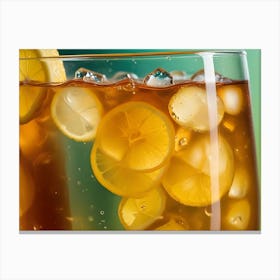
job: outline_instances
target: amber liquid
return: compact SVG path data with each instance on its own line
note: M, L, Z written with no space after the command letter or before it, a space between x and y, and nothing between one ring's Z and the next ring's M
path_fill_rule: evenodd
M72 230L70 204L67 174L65 168L65 156L62 151L61 133L54 123L50 114L51 101L56 92L62 88L74 87L91 88L102 103L105 114L120 104L130 101L142 101L150 104L165 113L170 119L174 125L175 131L179 130L179 125L174 122L170 116L168 106L171 97L182 87L194 85L205 89L205 83L189 82L162 88L151 87L126 80L111 85L98 85L76 80L72 80L62 84L20 84L20 87L29 87L32 93L33 88L40 87L46 89L46 98L32 120L26 124L20 125L20 175L22 179L20 183L20 191L21 195L20 204L20 230ZM244 199L249 203L250 209L248 225L243 230L259 230L259 189L254 140L251 115L250 100L247 81L235 81L226 83L217 83L217 95L225 88L230 85L241 89L243 102L242 109L238 114L224 113L223 118L218 127L218 131L230 145L234 155L234 168L245 171L246 175L245 183L247 187L246 192L241 198L237 198L228 191L219 201L221 209L221 230L236 230L234 224L242 222L237 220L243 218L241 214L236 214L232 219L228 217L237 202ZM176 223L182 225L185 230L210 230L211 206L195 207L184 205L167 195L167 204L161 219L153 223L147 230L152 230L168 221L171 217L175 217ZM177 135L175 139L175 151L184 149L185 141ZM194 141L202 134L209 134L209 132L190 131L190 141Z

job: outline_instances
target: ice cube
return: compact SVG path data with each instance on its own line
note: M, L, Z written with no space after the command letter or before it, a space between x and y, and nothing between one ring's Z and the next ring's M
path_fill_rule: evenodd
M210 138L206 135L202 134L189 144L186 151L181 151L182 155L184 155L185 161L191 166L207 175L211 176L211 165L217 164L216 168L217 168L219 172L220 182L222 184L228 185L228 190L230 186L231 186L234 174L234 157L233 152L231 147L224 137L219 134L218 141L218 161L216 162L212 161L211 156L211 144Z
M145 77L144 79L144 83L149 86L154 87L164 87L172 85L174 83L173 78L171 74L165 70L161 68L158 68L152 72Z
M75 73L75 79L81 79L87 82L102 83L106 81L107 80L105 75L103 74L98 73L88 69L84 68L79 68Z
M235 173L232 185L228 194L229 197L232 198L239 198L237 199L243 198L247 195L250 183L249 175L248 174L247 170L243 167L239 166L241 167L237 167Z
M207 131L210 127L209 123L208 108L206 90L200 87L196 86L189 86L185 87L181 87L178 92L174 94L170 100L168 107L169 107L169 112L174 121L178 124L186 128L190 128L196 131ZM224 114L224 110L223 103L219 97L217 96L216 100L217 104L217 121L219 122L211 126L213 127L216 126L220 123L222 119Z
M225 112L231 115L236 115L240 113L243 110L244 106L244 98L243 96L244 94L241 88L235 85L228 85L222 87L218 89L217 93L221 98L223 101L225 109Z
M114 81L119 81L127 79L128 79L132 80L130 79L137 80L138 78L138 76L136 74L127 72L120 71L116 73L111 79Z
M199 71L192 75L191 78L192 81L200 82L204 82L205 81L205 77L204 70L199 70ZM228 82L232 81L230 79L225 77L218 73L215 73L215 78L216 82Z
M170 74L173 78L173 81L176 82L180 82L185 81L189 79L189 76L185 73L187 72L182 71L174 70L176 71L171 71Z

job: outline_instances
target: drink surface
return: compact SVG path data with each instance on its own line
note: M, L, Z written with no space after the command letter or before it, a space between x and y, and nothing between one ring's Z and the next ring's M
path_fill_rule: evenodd
M219 230L259 230L259 214L258 181L248 85L246 81L222 81L216 83L216 123L209 123L209 114L205 82L187 80L171 86L158 87L141 83L129 78L114 83L100 84L86 82L81 79L75 79L59 84L28 82L20 82L20 89L31 95L35 91L44 91L44 97L30 120L20 125L20 230L124 230L211 230L211 222L217 218L213 210L215 206L219 205ZM211 142L210 133L211 129L217 129L218 133L217 143ZM211 169L213 165L216 172L216 186L212 186ZM217 148L216 162L212 160L211 149L214 144ZM213 196L213 188L219 189Z

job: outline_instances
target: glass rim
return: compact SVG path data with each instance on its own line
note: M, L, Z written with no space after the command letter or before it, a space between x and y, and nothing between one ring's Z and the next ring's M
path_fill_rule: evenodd
M113 58L111 59L118 58L123 59L127 58L146 57L174 56L201 56L205 55L224 56L232 55L243 56L247 54L245 50L212 50L194 50L190 51L186 50L178 51L177 50L171 51L146 51L148 52L142 51L132 52L130 51L122 53L121 52L111 53L113 52L103 53L81 54L70 54L55 56L37 56L25 58L19 58L19 60L45 59L63 59L68 60L75 59L73 60L86 59L108 59ZM106 51L106 49L103 50Z

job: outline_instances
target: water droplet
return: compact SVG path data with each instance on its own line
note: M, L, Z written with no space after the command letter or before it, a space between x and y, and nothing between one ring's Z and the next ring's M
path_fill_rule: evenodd
M231 219L231 223L236 225L237 224L243 223L242 222L242 217L240 216L236 216Z
M39 230L43 229L42 225L34 225L33 228L33 230Z
M180 146L184 146L188 144L188 139L185 137L184 137L179 140L179 144Z
M209 217L211 217L212 216L211 207L206 207L204 210L205 215Z

